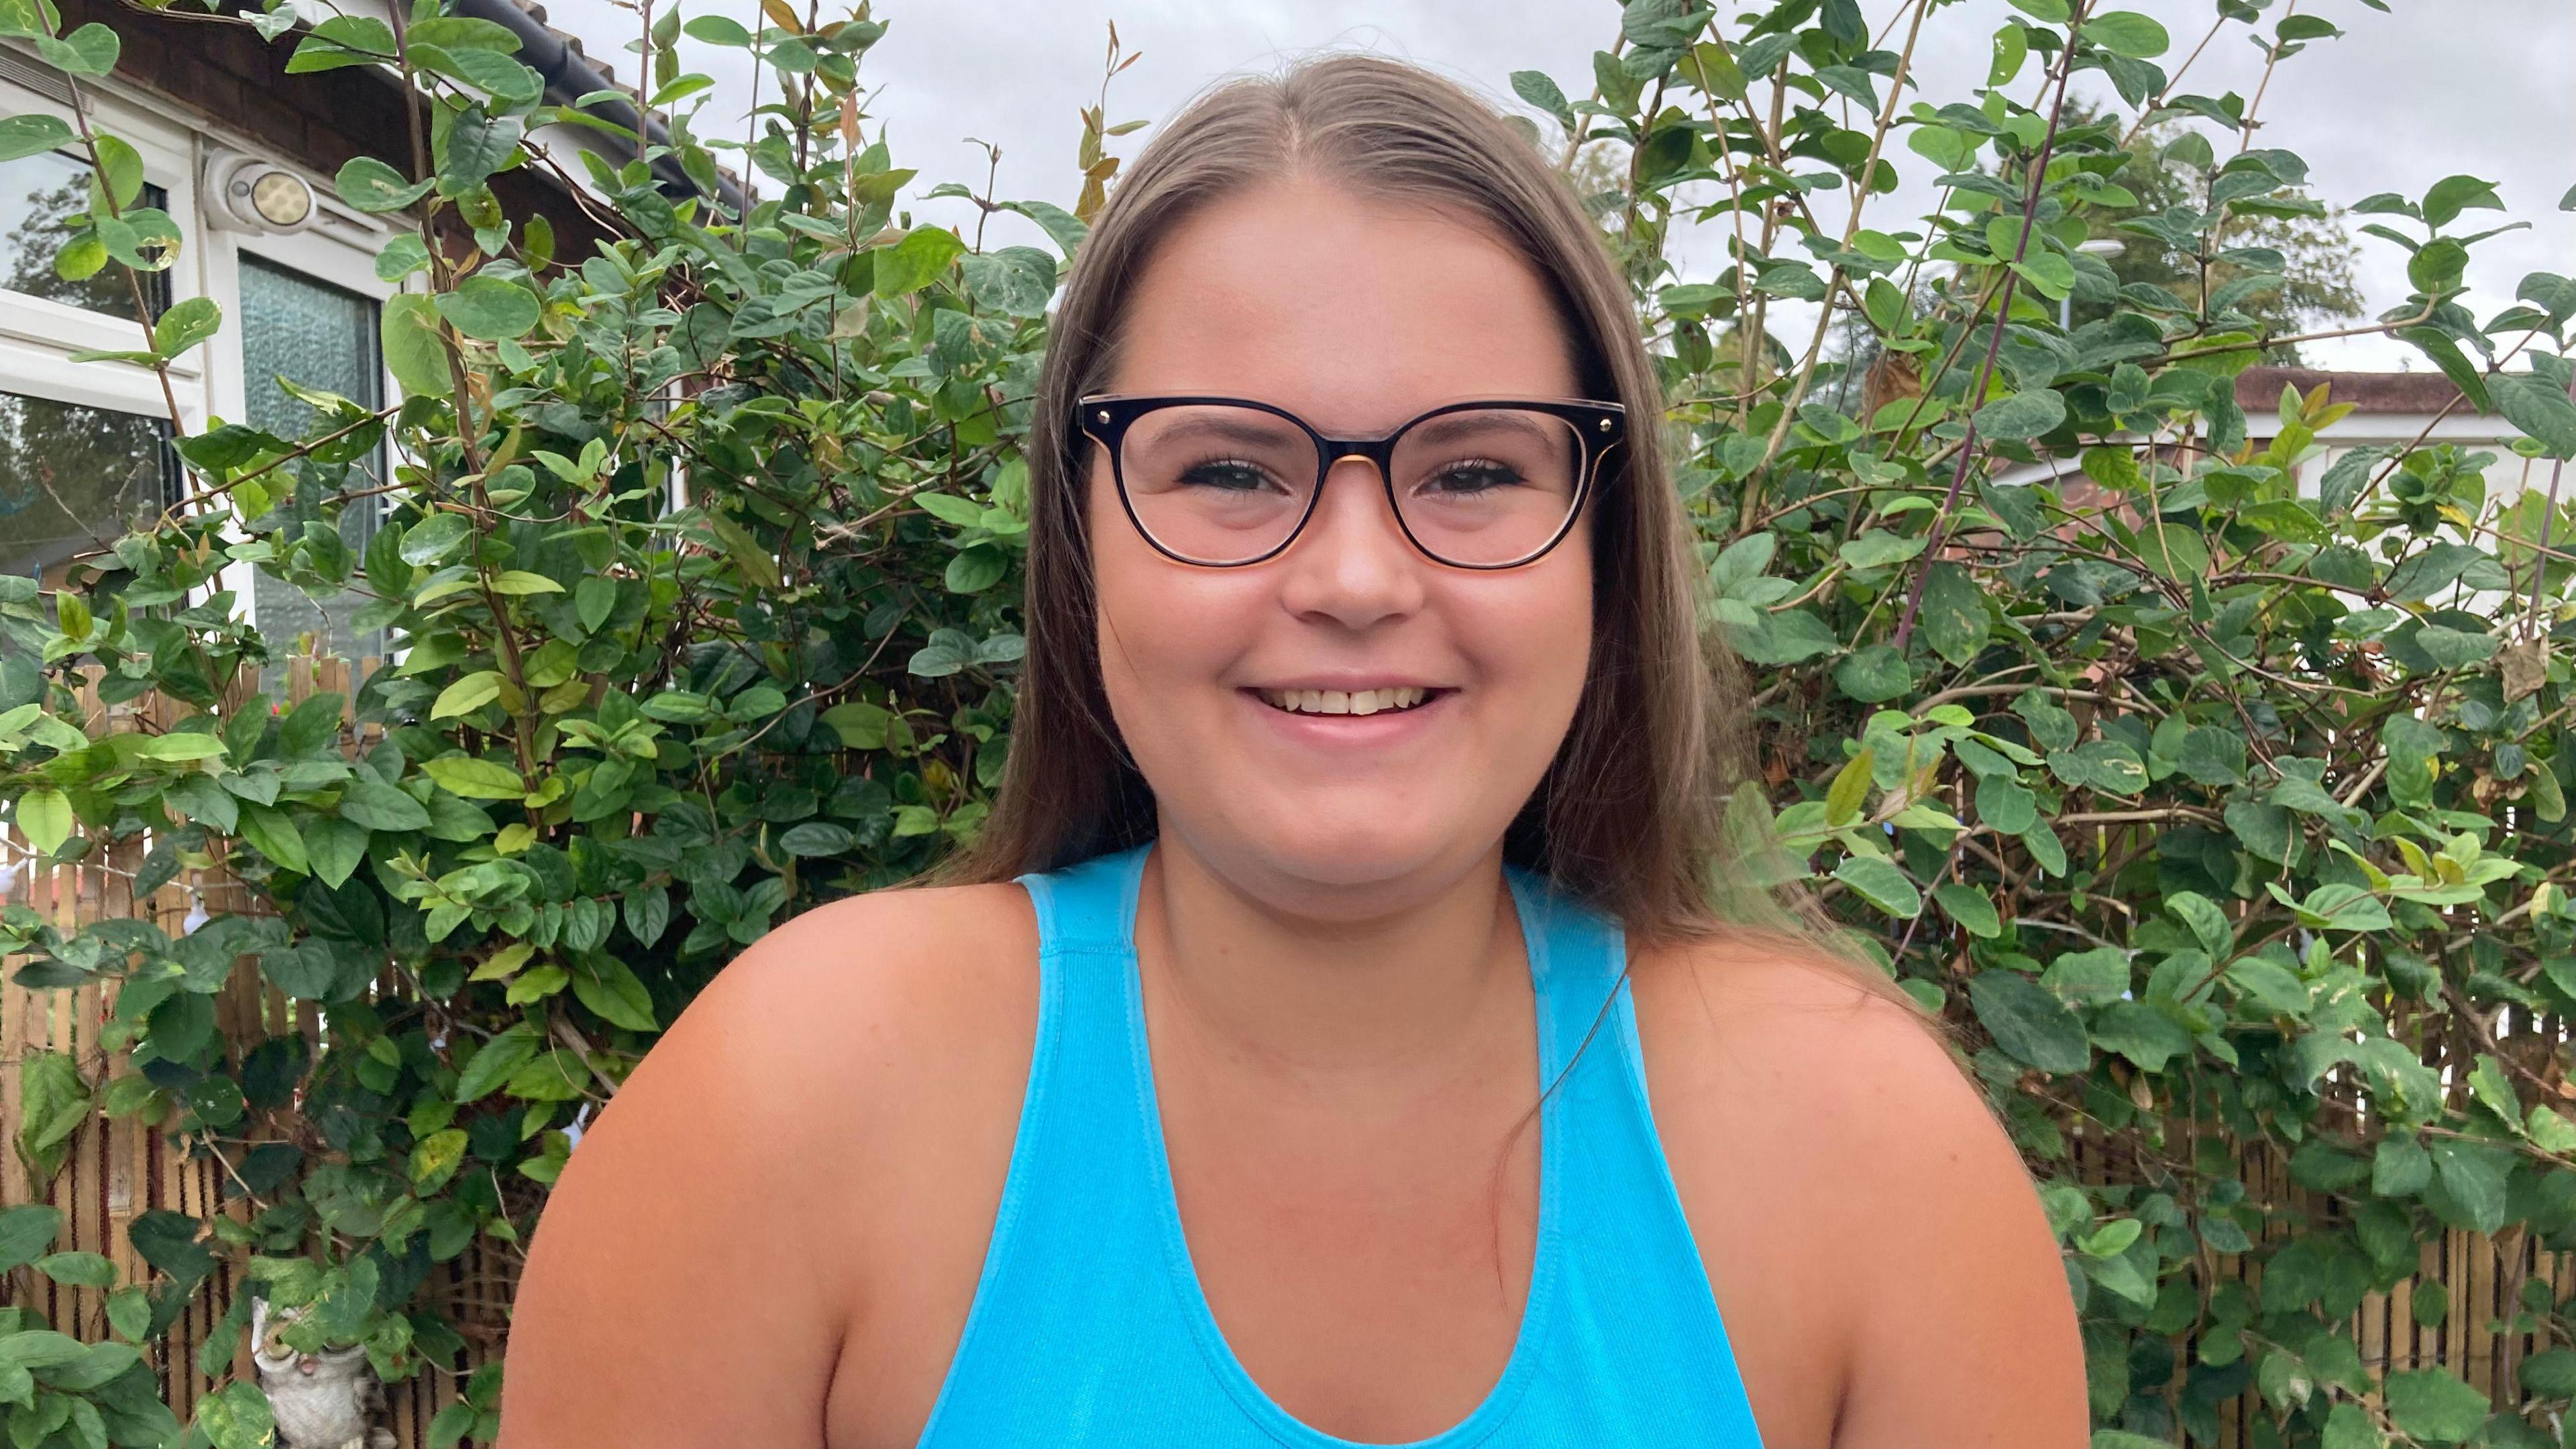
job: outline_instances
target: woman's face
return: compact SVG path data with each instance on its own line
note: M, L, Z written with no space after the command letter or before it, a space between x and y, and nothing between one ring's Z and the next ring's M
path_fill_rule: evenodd
M1355 456L1338 461L1308 522L1284 553L1251 567L1213 568L1175 562L1148 545L1122 511L1105 451L1094 443L1087 496L1104 684L1118 727L1157 799L1161 828L1237 886L1276 903L1365 914L1446 882L1482 860L1535 788L1569 727L1587 670L1593 569L1587 519L1535 563L1483 572L1434 563L1406 540L1373 463ZM1203 394L1271 402L1330 435L1383 434L1439 403L1481 397L1577 397L1567 338L1541 276L1473 222L1417 204L1371 202L1319 180L1268 183L1205 207L1160 241L1133 293L1110 390L1122 394ZM1426 690L1423 704L1364 715L1295 712L1280 705L1307 690Z

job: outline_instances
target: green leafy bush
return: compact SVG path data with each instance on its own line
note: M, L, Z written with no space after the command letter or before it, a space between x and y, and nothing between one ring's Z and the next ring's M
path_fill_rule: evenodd
M2576 453L2567 345L2576 281L2540 273L2482 321L2462 279L2497 197L2472 176L2358 202L2372 235L2407 250L2416 295L2379 322L2520 431L2542 487L2494 488L2488 455L2440 444L2315 460L2342 403L2288 392L2271 440L2253 448L2234 379L2283 337L2246 309L2287 282L2257 223L2310 213L2299 157L2259 145L2249 102L2186 92L2156 21L2077 0L2015 0L1984 83L1949 103L1907 96L1922 31L1958 17L1912 3L1875 39L1853 0L1780 0L1727 22L1682 0L1633 0L1585 85L1514 74L1635 285L1672 403L1665 434L1705 540L1712 621L1753 669L1763 794L1739 795L1740 873L1807 886L1918 999L1954 1022L2041 1183L2085 1320L2100 1449L2214 1437L2223 1406L2251 1402L2258 1444L2539 1443L2576 1394L2570 1311L2538 1279L2515 1283L2507 1328L2542 1337L2492 1420L2488 1395L2430 1364L2372 1376L2350 1320L2448 1228L2576 1247L2576 1136L2558 1043L2533 1023L2573 1010L2567 562L2557 463ZM0 580L0 795L36 851L66 861L145 841L137 895L221 861L261 902L178 935L126 918L64 930L14 906L1 923L36 989L116 980L113 1079L30 1058L19 1147L45 1174L94 1113L156 1121L222 1160L250 1210L206 1224L155 1213L132 1233L154 1276L110 1297L110 1339L90 1346L0 1309L0 1416L21 1442L157 1444L177 1432L138 1357L224 1260L306 1316L302 1340L362 1343L389 1379L453 1357L456 1328L414 1295L427 1270L480 1240L523 1241L580 1120L729 955L816 901L909 876L977 827L1009 746L1029 400L1052 292L1084 224L1052 205L932 188L1035 220L1054 247L993 247L897 212L900 170L850 97L883 24L656 20L652 65L678 166L710 190L722 158L770 192L740 221L583 154L632 234L574 265L489 190L538 123L563 119L501 37L426 0L402 30L336 21L293 37L298 69L388 63L439 96L429 176L352 162L338 188L353 206L421 219L383 266L431 283L385 310L385 356L408 396L382 412L326 396L301 440L229 422L184 439L192 505L117 543L56 594ZM274 656L217 577L243 560L323 597L353 589L403 652L345 698L240 705L244 675ZM105 179L61 251L64 273L169 264L168 220L133 210L112 146L21 118L0 127L9 151L87 144ZM698 132L678 38L755 51L777 95L748 146ZM281 991L328 1013L323 1043L225 1037L210 1003L244 955ZM107 1260L56 1254L49 1208L0 1214L0 1265L108 1287ZM2324 20L2223 0L2214 29L2250 34L2275 65L2337 34ZM85 734L70 706L83 668L107 702L157 692L180 708L164 731ZM2109 217L2172 274L2231 279L2192 295L2118 278L2080 245ZM2153 212L2122 181L2148 125L2203 191ZM191 1442L259 1443L266 1406L240 1382L202 1402ZM163 366L221 326L211 304L183 303L116 365ZM58 39L22 4L10 23L75 78L113 67L101 26ZM1736 222L1742 243L1704 278L1676 270L1676 223ZM1941 181L1937 212L1873 226L1898 167ZM1086 215L1117 165L1095 106L1080 147ZM488 1434L499 1385L486 1373L438 1432ZM353 554L337 513L382 492L390 519ZM2306 1195L2249 1195L2242 1158L2270 1154ZM2061 103L2088 70L2125 104L2076 116ZM1789 302L1823 312L1802 350L1771 335ZM2078 1139L2128 1165L2114 1181L2073 1161ZM432 218L472 233L470 253L439 251Z

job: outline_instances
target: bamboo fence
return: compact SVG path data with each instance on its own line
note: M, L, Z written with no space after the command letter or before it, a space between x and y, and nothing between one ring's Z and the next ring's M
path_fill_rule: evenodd
M171 1210L202 1219L222 1213L246 1222L250 1207L238 1193L226 1195L216 1163L189 1156L182 1141L128 1120L92 1120L75 1138L66 1164L49 1183L32 1183L15 1150L0 1147L0 1207L40 1201L62 1210L66 1225L55 1249L95 1251L116 1262L125 1281L147 1281L151 1272L128 1241L127 1227L144 1212ZM197 901L212 913L252 909L251 892L222 871L191 872L139 902L130 889L144 849L132 842L73 865L32 864L13 829L6 855L17 867L0 899L32 907L61 928L104 918L147 917L175 935ZM501 1354L512 1269L507 1256L480 1239L456 1260L434 1267L423 1294L444 1307L468 1340L459 1361L389 1388L386 1419L401 1449L422 1449L435 1413L457 1398L466 1375ZM20 1063L30 1052L69 1052L94 1085L122 1066L122 1054L105 1049L100 1035L114 1002L113 986L28 991L7 981L23 959L0 961L0 1134L14 1143L20 1118ZM184 1421L220 1382L198 1372L199 1353L241 1287L227 1264L197 1293L189 1309L147 1353L162 1377L165 1403ZM255 959L245 957L217 998L217 1028L228 1041L249 1042L294 1031L319 1047L319 1016L263 982ZM58 1329L89 1341L107 1337L103 1291L60 1287L28 1267L0 1276L0 1304L29 1308ZM193 712L152 695L104 707L92 687L81 696L87 729L165 729ZM334 659L295 659L286 670L284 704L290 707L319 692L352 695L349 665ZM244 688L222 709L271 708L271 700ZM230 1372L245 1381L256 1378L245 1335Z

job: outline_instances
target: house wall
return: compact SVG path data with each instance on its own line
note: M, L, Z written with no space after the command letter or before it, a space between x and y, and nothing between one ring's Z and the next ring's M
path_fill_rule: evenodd
M130 84L150 92L208 126L234 133L264 158L292 163L325 192L341 166L359 155L372 155L408 175L414 174L401 88L391 74L371 66L289 75L284 68L295 47L290 37L267 43L240 21L173 9L146 12L112 0L59 0L65 32L92 20L116 30L124 47L116 74ZM607 236L565 189L530 167L494 177L494 191L512 218L543 214L557 231L558 254L576 263ZM378 5L349 6L353 13L382 10Z

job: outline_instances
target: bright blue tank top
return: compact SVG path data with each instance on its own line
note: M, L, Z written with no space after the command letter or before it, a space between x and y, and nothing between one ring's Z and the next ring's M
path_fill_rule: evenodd
M1040 995L1035 1049L1011 1163L973 1306L921 1444L926 1449L1121 1446L1125 1449L1345 1449L1353 1443L1297 1421L1256 1384L1225 1342L1197 1280L1176 1207L1146 1037L1133 930L1145 846L1021 880L1033 898L1040 934ZM1534 984L1542 1083L1556 1083L1541 1105L1539 1230L1522 1322L1508 1363L1482 1403L1457 1424L1413 1449L1609 1446L1757 1449L1760 1442L1719 1312L1652 1124L1618 927L1529 872L1508 872Z

